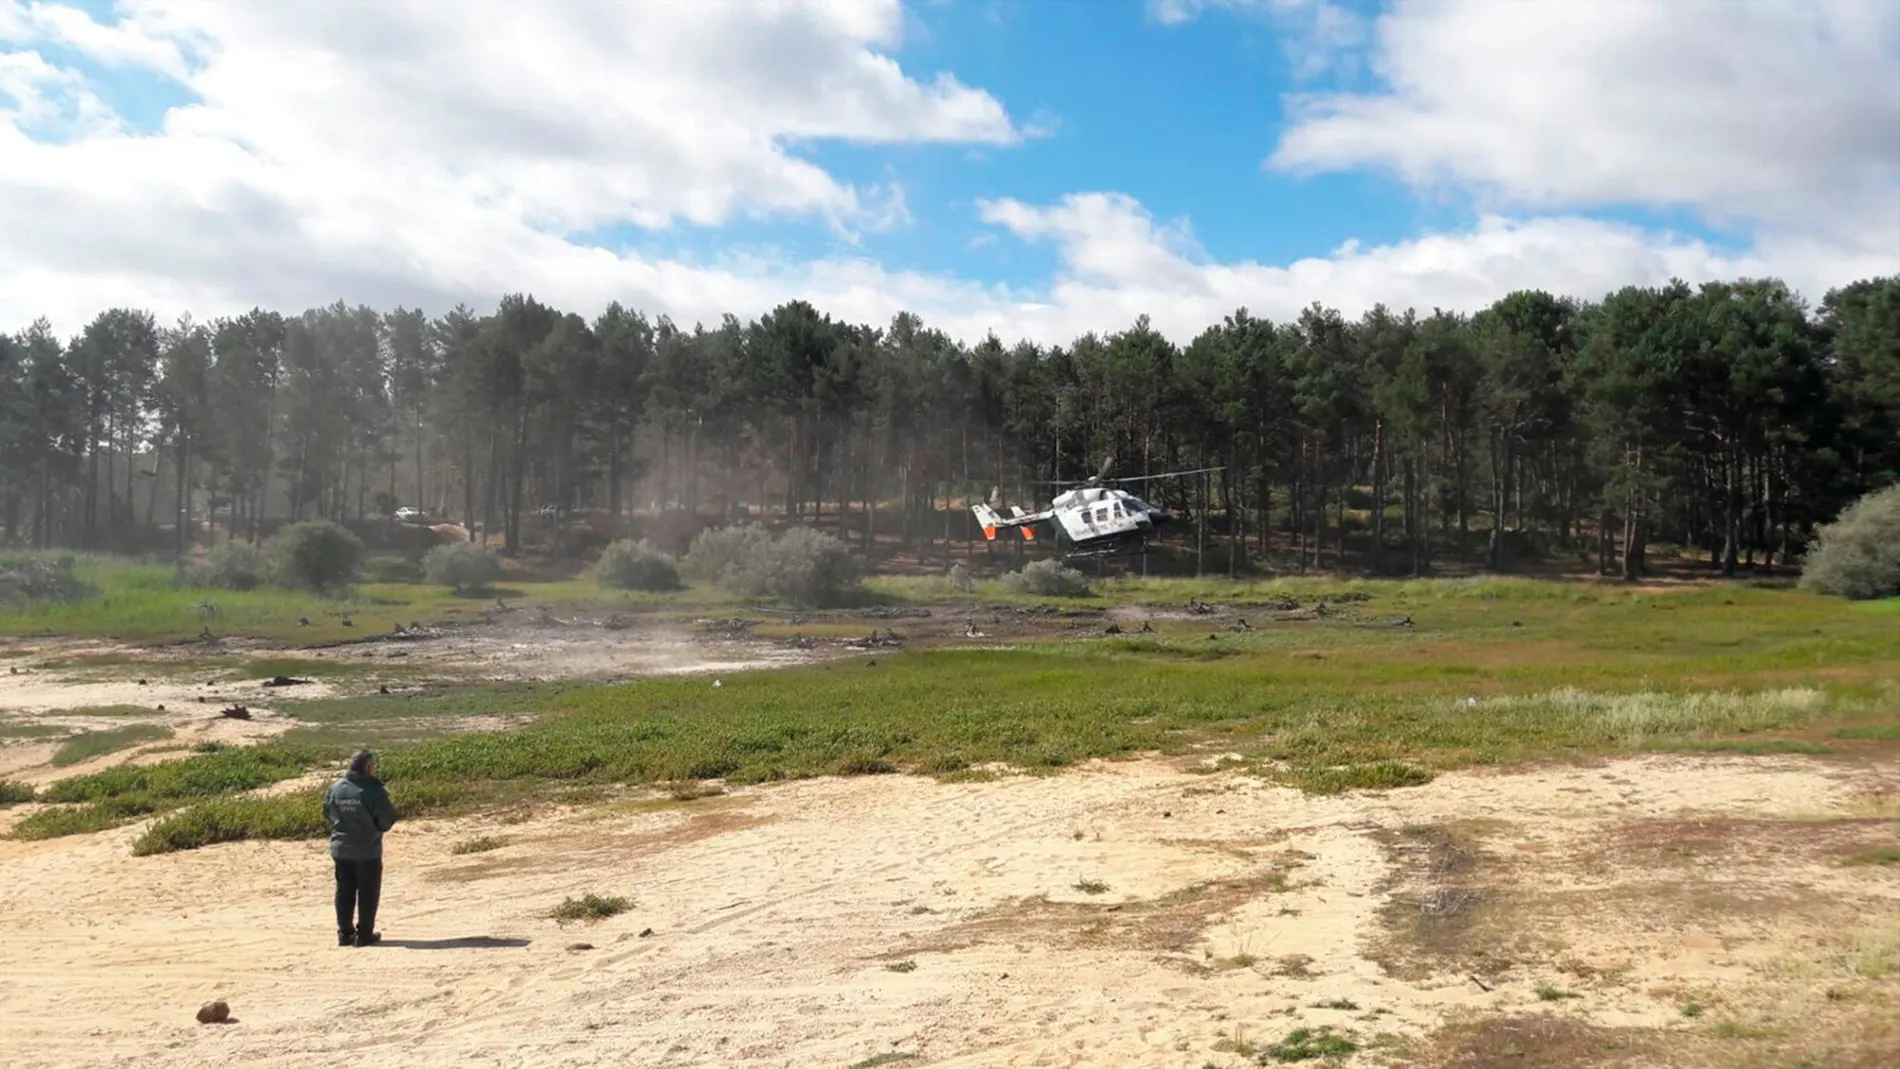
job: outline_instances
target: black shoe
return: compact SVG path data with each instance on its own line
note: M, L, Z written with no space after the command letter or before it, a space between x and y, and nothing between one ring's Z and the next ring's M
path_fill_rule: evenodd
M358 932L355 937L354 946L359 947L373 946L381 941L381 933L375 932Z
M355 933L352 931L340 931L338 934L338 945L344 947L353 946L355 942Z

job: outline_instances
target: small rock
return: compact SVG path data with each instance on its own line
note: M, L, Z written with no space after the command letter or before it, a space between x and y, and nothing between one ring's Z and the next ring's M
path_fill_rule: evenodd
M225 1023L230 1020L230 1011L227 1003L221 1000L204 1003L197 1012L196 1017L197 1021L202 1024Z
M386 695L390 694L388 687L385 685L379 685L379 694Z
M639 934L639 938L645 938L652 937L655 933L653 929L649 927L642 930Z
M166 705L162 704L156 705L156 711L161 712L166 712Z
M277 675L263 682L262 686L268 688L277 688L310 684L313 680L290 677L283 675Z
M595 949L593 944L585 942L577 942L567 946L567 950L571 952L577 952Z
M148 681L144 678L137 679L137 685L142 686L148 685Z
M1165 819L1170 819L1172 815L1171 811L1164 811L1161 816Z

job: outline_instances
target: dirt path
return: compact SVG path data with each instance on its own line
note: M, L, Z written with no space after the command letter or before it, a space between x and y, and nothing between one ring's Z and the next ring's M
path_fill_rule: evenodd
M913 1054L919 1067L1239 1067L1298 1027L1333 1027L1365 1047L1349 1065L1438 1064L1441 1025L1473 1015L1554 1013L1576 1026L1666 1037L1689 1052L1722 1022L1790 1027L1833 1006L1855 1012L1900 1006L1900 886L1891 868L1842 866L1843 856L1893 841L1900 769L1802 760L1652 758L1512 774L1461 774L1392 794L1313 799L1242 776L1188 774L1162 762L1130 762L1046 776L949 785L900 776L802 782L693 802L543 813L517 825L417 823L391 835L382 949L334 947L327 862L321 844L237 844L149 859L128 856L137 829L42 843L0 842L0 872L10 889L8 937L0 943L0 1042L10 1066L329 1066L359 1050L388 1065L848 1067L878 1055ZM565 897L588 892L632 898L630 913L563 929L545 915ZM227 998L238 1024L200 1027L191 1014L208 998ZM481 833L505 837L499 850L455 856L452 844Z

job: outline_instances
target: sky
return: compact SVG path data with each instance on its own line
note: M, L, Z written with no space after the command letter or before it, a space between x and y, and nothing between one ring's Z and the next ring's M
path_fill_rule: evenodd
M337 0L60 2L0 0L0 332L45 318L65 336L108 307L143 307L165 322L335 303L487 311L516 291L591 317L614 300L690 327L804 298L839 319L881 325L906 309L957 338L1056 343L1126 328L1142 315L1179 343L1238 310L1282 320L1317 302L1355 316L1374 306L1473 311L1518 288L1596 299L1622 286L1779 276L1817 304L1830 287L1900 271L1900 3L1893 0L1387 0L592 0Z

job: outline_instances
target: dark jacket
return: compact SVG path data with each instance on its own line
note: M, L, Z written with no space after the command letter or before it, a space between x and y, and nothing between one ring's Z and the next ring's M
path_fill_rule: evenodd
M360 771L351 771L331 786L325 795L323 809L330 828L330 853L335 860L358 861L380 860L383 856L382 845L383 834L393 826L398 817L381 780Z

